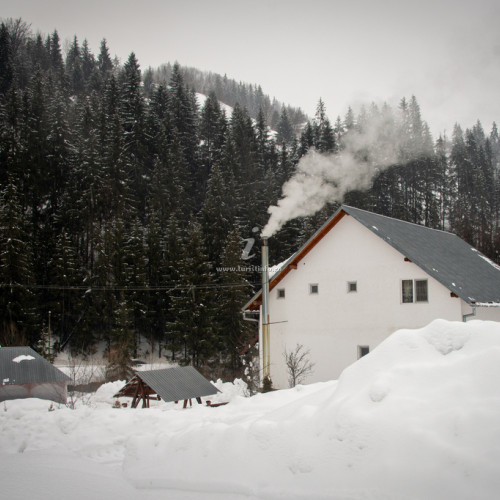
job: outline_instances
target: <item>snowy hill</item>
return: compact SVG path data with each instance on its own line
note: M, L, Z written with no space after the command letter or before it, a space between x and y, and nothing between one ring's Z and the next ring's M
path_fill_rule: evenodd
M234 108L220 101L219 102L220 108L225 112L226 118L230 119ZM204 94L196 92L195 94L196 96L197 102L200 108L202 108L208 96ZM267 127L268 133L269 131L269 136L275 138L277 133L269 127ZM252 118L252 121L255 125L256 120Z
M62 408L47 412L48 403L37 400L9 401L0 415L0 457L4 474L2 486L10 498L55 498L63 478L71 477L72 498L117 498L237 499L241 498L334 499L496 499L500 485L500 392L497 385L500 374L500 324L491 322L454 323L438 320L419 330L402 330L395 333L372 352L344 371L339 380L244 398L231 383L222 389L231 403L218 409L195 405L188 411L164 402L149 410L112 409L109 397L116 388L107 384L98 393L92 405L73 410ZM98 493L88 490L90 480L103 487ZM29 467L30 482L22 480Z

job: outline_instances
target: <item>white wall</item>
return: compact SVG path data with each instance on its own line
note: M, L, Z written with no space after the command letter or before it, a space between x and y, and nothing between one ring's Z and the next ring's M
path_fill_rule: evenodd
M369 346L371 350L389 335L400 328L414 328L424 326L437 317L453 320L462 320L461 299L451 297L448 290L413 263L404 261L404 256L347 214L339 222L298 265L297 270L292 270L270 293L269 305L271 326L270 330L271 376L274 386L280 388L288 386L286 369L283 354L285 347L290 351L298 343L310 350L310 359L315 365L313 374L307 379L306 383L336 379L344 368L354 362L358 356L358 345ZM401 279L427 279L429 301L425 303L402 304L401 299ZM348 281L357 281L357 292L347 293ZM319 285L319 295L310 295L310 283ZM285 299L277 299L277 289L285 288Z
M66 382L56 382L52 383L33 383L17 385L12 384L0 385L0 401L17 399L36 398L52 401L65 404L67 399L67 389Z

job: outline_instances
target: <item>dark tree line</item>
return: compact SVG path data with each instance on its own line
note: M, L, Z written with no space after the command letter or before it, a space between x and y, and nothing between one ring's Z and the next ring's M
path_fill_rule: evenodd
M249 260L241 259L244 246L268 220L267 207L279 199L283 183L292 176L299 159L312 148L327 154L342 154L351 131L363 132L374 119L385 125L357 153L377 163L389 143L397 142L398 159L374 178L370 190L349 192L344 199L349 204L431 227L452 230L492 258L499 261L499 179L500 145L496 127L487 135L479 123L464 132L458 125L451 139L442 136L434 142L420 113L416 99L402 100L398 109L370 107L356 115L351 111L331 125L321 99L314 118L304 123L299 133L289 108L282 106L273 131L269 128L269 114L261 107L254 116L236 101L229 117L222 109L214 88L201 106L178 64L174 64L167 80L145 81L133 52L122 66L112 58L104 39L96 56L75 37L64 57L58 34L34 35L23 21L6 20L0 27L0 345L29 344L35 346L50 333L56 348L88 353L103 341L110 351L128 357L136 355L140 338L178 362L221 369L233 377L241 367L240 356L255 336L255 324L244 321L240 309L259 286L259 244L257 239ZM278 263L295 251L336 207L335 201L314 216L291 221L270 241L272 258Z
M282 111L286 112L295 132L299 132L302 124L307 121L307 117L300 108L296 108L282 103L275 98L271 98L264 93L260 85L243 83L219 74L208 72L203 72L195 68L180 66L186 85L200 93L208 95L213 91L219 101L233 107L237 103L242 107L246 108L251 118L256 119L261 113L267 123L274 131L279 121ZM166 63L158 68L147 68L144 74L144 82L145 92L148 96L155 83L169 81L172 75L175 64Z

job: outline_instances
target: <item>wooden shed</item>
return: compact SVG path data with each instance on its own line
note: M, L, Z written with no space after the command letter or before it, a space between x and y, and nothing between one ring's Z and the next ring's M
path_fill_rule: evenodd
M66 403L67 395L67 384L72 380L35 351L29 347L22 346L20 347L0 347L0 401L17 399L36 398L49 400L60 403Z
M162 400L166 402L171 402L184 401L184 406L186 406L188 401L195 399L200 403L202 397L208 396L220 392L217 388L206 379L192 366L185 367L174 367L165 369L142 371L137 371L135 376L113 397L133 397L131 405L135 409L142 399L142 408L149 408L150 404L150 399Z

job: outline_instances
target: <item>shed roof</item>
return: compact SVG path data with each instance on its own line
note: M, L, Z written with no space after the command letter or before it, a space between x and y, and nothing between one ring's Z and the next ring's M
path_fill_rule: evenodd
M130 388L134 386L139 378L166 402L177 401L202 397L215 394L220 391L206 379L192 366L174 367L165 369L142 371L137 371L135 377L124 386L114 397L130 396Z
M21 346L19 347L0 347L0 384L5 385L17 385L35 383L70 382L70 378L54 366L30 347Z
M472 246L452 233L434 229L347 206L343 204L336 213L282 266L281 270L270 278L270 289L274 288L297 264L344 216L351 216L410 260L452 292L469 304L480 306L500 305L500 267L494 263ZM261 292L259 292L244 306L244 310L256 310L261 303Z

